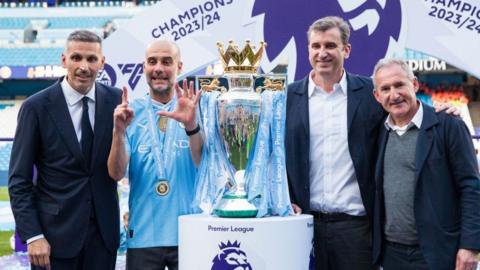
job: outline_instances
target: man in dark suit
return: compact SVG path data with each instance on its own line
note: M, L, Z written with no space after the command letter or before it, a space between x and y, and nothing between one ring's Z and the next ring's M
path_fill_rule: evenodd
M121 91L95 82L97 72L102 68L105 59L101 49L101 40L95 33L88 31L75 31L68 36L66 47L61 57L63 66L67 71L67 76L49 87L26 99L19 112L17 129L12 150L9 172L9 192L17 229L23 241L28 242L28 251L33 270L42 267L54 269L114 269L119 241L119 229L118 196L116 190L116 182L109 177L107 169L107 160L112 139L113 122L112 117L114 108L121 102ZM36 185L32 182L34 165L37 171Z
M376 167L376 193L374 223L374 260L386 270L428 269L433 270L472 270L477 269L476 257L480 248L480 182L476 158L471 138L465 123L460 119L441 113L435 113L433 109L417 101L416 94L419 84L409 66L400 59L382 59L376 66L374 72L375 88L374 93L377 100L389 114L379 134L379 154Z
M370 78L350 74L344 70L344 62L349 56L352 47L348 42L350 31L349 25L340 17L326 17L318 20L311 25L308 31L308 49L312 72L305 78L288 86L286 126L286 160L291 200L295 211L314 214L314 244L317 269L355 270L372 269L371 222L375 189L373 177L377 135L384 112L372 95L373 86Z

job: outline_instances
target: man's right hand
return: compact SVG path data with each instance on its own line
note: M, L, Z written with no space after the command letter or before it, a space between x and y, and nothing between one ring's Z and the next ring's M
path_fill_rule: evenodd
M124 134L127 127L130 123L134 116L134 112L128 105L128 91L126 87L122 87L122 103L118 105L114 111L114 127L115 131Z
M28 244L28 248L27 248L29 256L30 263L33 265L44 267L47 269L50 269L50 246L48 242L45 238L40 238Z

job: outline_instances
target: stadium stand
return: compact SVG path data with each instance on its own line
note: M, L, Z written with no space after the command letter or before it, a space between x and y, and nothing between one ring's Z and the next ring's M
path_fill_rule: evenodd
M117 28L120 23L124 23L136 14L146 8L145 6L135 6L136 2L120 1L54 1L58 7L42 8L48 5L49 1L2 1L0 7L0 66L26 66L49 65L59 65L59 56L64 47L66 38L74 29L88 29L104 37ZM156 1L143 1L142 3L152 4Z
M18 47L16 48L0 48L0 53L1 65L18 65L22 66L33 65L31 66L40 65L48 65L55 64L59 65L60 61L59 54L60 56L63 50L63 47L55 48L24 48Z

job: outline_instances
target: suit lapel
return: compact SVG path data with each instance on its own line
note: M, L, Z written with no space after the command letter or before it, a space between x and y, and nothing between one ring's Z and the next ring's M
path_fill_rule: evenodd
M103 139L105 134L106 127L105 123L108 123L109 118L113 117L111 111L109 111L109 107L110 100L107 95L106 91L102 85L96 82L96 92L95 113L94 136L94 140L93 149L99 149L102 144ZM94 165L99 151L92 151L92 156L91 161Z
M45 105L46 110L52 119L58 130L61 138L62 138L71 154L78 160L84 161L81 164L85 163L81 149L77 137L70 114L67 105L66 100L63 94L60 84L61 78L53 87L49 93L48 101Z
M438 121L433 108L427 106L423 106L423 118L421 127L419 131L416 147L415 163L416 171L416 176L417 181L423 166L429 154L433 141L433 126L438 123Z
M360 95L363 93L359 90L363 89L363 84L362 84L354 77L347 73L347 83L348 87L347 92L347 112L348 130L349 132L353 121L353 119L360 103L361 99Z
M379 143L379 150L378 157L376 162L375 171L375 175L377 190L382 190L383 188L383 170L385 151L386 146L388 138L388 132L386 128L383 125L379 128L381 128L378 141Z
M308 107L309 109L308 96L308 84L309 78L308 76L301 82L300 87L296 89L295 93L298 99L298 102L294 102L295 106L296 106L295 111L300 118L305 136L307 138L309 138L309 112Z

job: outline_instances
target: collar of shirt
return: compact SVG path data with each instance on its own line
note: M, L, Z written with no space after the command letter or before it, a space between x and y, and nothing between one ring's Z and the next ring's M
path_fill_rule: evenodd
M172 106L171 106L173 102L173 98L165 104L155 100L153 98L151 99L153 107L155 110L164 111L170 111Z
M340 82L334 84L333 87L333 92L341 90L340 91L345 95L347 95L347 82L346 73L344 69L343 72ZM313 71L312 71L309 76L308 91L308 97L311 98L311 97L314 93L316 89L326 94L325 90L315 84L312 77L313 73Z
M421 102L417 101L419 105L419 109L417 111L414 116L408 124L404 126L398 126L394 124L389 113L386 120L384 124L386 129L395 131L397 134L402 135L410 128L413 126L415 126L419 129L421 126L423 119L423 105Z
M89 92L85 95L82 94L77 91L70 85L65 77L62 81L61 84L62 90L65 97L66 101L69 106L72 106L78 103L85 96L87 96L90 100L94 102L95 100L95 90L96 92L95 86L95 82Z

